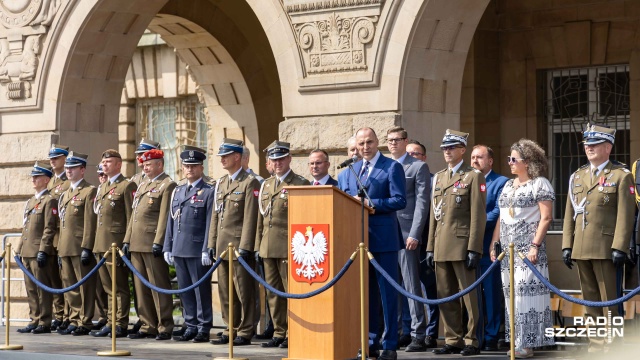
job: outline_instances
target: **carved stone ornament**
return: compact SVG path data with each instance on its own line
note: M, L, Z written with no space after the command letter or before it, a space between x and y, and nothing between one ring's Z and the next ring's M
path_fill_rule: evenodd
M379 27L385 0L284 0L284 7L290 18L295 34L302 65L301 91L334 87L341 82L344 87L357 86L375 86L374 69L381 29ZM386 0L386 2L393 4L394 0ZM349 76L333 76L337 74Z
M32 98L34 82L40 61L41 47L56 13L60 7L62 0L0 0L0 108L8 106L16 102Z

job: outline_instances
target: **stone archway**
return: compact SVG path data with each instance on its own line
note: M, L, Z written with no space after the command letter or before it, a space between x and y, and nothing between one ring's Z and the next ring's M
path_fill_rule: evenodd
M404 57L401 78L399 101L402 114L402 124L414 138L424 142L431 167L434 171L444 166L439 146L446 128L460 129L460 108L464 73L467 56L477 26L490 0L431 0L422 3L415 18Z
M244 2L217 4L204 0L192 0L187 7L178 0L152 0L122 1L104 0L77 2L69 11L69 18L84 21L66 23L58 41L60 45L51 53L52 61L66 66L49 74L47 86L59 83L58 99L47 99L44 104L45 112L56 117L59 141L89 154L94 163L104 149L117 146L119 131L125 131L118 123L119 106L124 81L132 54L143 32L148 28L162 35L189 67L191 75L198 84L213 123L210 148L216 147L223 136L243 137L254 153L277 136L277 124L282 118L282 103L275 61L267 38L250 5ZM120 149L126 157L134 158L131 149L126 146ZM260 162L255 156L252 161L257 169ZM245 32L244 27L252 29L250 33Z

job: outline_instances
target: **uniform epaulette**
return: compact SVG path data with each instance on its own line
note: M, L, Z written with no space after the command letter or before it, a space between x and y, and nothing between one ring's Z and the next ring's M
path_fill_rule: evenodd
M436 174L444 173L448 170L447 169L446 167L445 169L443 169L437 172Z
M252 180L256 178L255 177L253 174L249 174L248 177L251 181Z
M204 187L208 188L209 189L213 188L214 187L210 184L205 182L203 186Z
M625 164L616 160L611 160L611 163L615 165L623 167L627 167L627 164Z
M578 169L584 169L589 166L591 165L588 163L586 164L585 164Z
M298 174L295 175L301 180L307 180L307 179L300 175L296 175Z

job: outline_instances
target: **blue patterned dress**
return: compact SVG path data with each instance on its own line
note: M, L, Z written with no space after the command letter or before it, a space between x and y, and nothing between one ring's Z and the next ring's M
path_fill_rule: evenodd
M503 250L508 250L510 243L514 243L515 251L527 255L534 238L540 219L539 201L555 201L555 193L549 181L543 177L538 177L514 189L512 179L505 184L499 199L500 215L500 241ZM554 338L545 336L545 328L552 327L552 313L550 309L550 290L536 278L519 256L515 256L514 272L515 286L515 349L531 348L554 345ZM509 258L508 253L501 262L501 275L505 300L505 341L510 341L510 329L509 304L510 298L509 275ZM538 261L535 267L548 279L549 271L545 240L538 251Z

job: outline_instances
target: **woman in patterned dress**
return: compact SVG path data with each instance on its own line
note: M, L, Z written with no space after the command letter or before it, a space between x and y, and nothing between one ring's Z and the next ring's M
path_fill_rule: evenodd
M494 244L499 241L503 249L508 249L509 243L514 243L515 251L525 254L541 273L548 279L548 262L545 243L545 237L552 219L552 205L555 198L554 190L546 177L547 163L544 150L532 140L522 139L511 146L511 155L507 158L511 171L516 177L506 183L499 198L500 216L499 221L500 225L494 232L490 249L494 249ZM515 256L514 278L515 282L515 358L528 358L533 356L533 348L554 345L554 338L545 336L545 328L552 327L552 314L550 308L550 293L548 288L541 283L519 257ZM510 289L509 284L509 258L507 254L501 264L501 273L505 303L509 304ZM509 306L506 305L505 333L506 341L510 341ZM491 250L491 259L495 260L498 254Z

